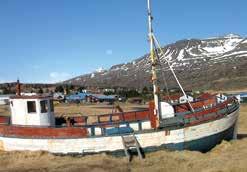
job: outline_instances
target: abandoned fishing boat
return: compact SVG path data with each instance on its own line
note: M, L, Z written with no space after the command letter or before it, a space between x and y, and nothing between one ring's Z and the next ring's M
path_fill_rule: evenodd
M10 98L11 117L0 116L0 149L6 151L16 151L26 150L37 151L41 150L53 153L66 154L74 153L83 154L90 154L102 152L122 152L130 147L132 141L136 147L140 148L144 151L150 151L167 148L168 149L182 150L186 149L191 150L205 151L209 150L224 139L229 140L236 137L239 108L239 103L235 97L223 99L213 95L205 98L201 98L191 102L187 99L185 103L181 104L171 104L160 100L157 73L157 65L159 56L164 55L153 32L152 25L152 19L149 0L148 1L149 36L150 46L150 56L152 64L152 78L154 94L154 101L149 103L149 109L141 111L116 113L110 114L98 115L96 120L92 121L89 116L80 116L67 118L55 117L54 112L52 97L43 95L33 95L29 96L21 95L21 86L17 81L17 91L16 95ZM172 68L167 60L168 65L183 93L187 97Z

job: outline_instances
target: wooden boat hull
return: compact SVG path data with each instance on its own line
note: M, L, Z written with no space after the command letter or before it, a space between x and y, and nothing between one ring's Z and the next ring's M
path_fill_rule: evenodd
M229 140L233 138L236 133L239 109L236 110L227 115L222 118L215 120L210 121L196 125L184 127L176 129L154 129L139 131L135 135L140 145L144 151L153 151L165 148L169 149L182 150L186 149L190 150L207 151L209 150L219 143L224 139ZM0 149L6 151L23 151L27 150L32 151L47 151L52 153L65 154L91 154L103 152L123 152L124 147L122 143L121 135L115 135L113 136L93 136L82 138L61 138L57 139L51 138L23 138L11 136L0 136Z

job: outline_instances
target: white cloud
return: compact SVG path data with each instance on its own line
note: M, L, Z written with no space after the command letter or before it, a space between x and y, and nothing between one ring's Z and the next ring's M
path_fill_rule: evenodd
M54 82L52 83L57 82L64 81L71 78L73 76L71 74L64 72L52 72L49 74L50 80L50 82Z
M113 54L113 50L109 49L107 50L106 51L107 56L108 55L112 55Z

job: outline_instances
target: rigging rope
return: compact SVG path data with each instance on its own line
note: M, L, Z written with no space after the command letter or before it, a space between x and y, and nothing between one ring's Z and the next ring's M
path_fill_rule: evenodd
M167 63L173 75L179 86L187 101L192 111L194 112L194 109L189 101L187 96L182 87L182 86L179 81L171 65L170 66L170 62L166 59L165 54L162 49L158 41L153 33L152 32L152 36L155 43L157 44L160 51L163 55L163 56Z
M167 94L169 100L171 101L170 94L169 93L168 86L165 75L164 71L162 70L163 66L162 67L163 63L162 64L159 57L159 53L156 51L158 51L158 47L157 49L156 44L154 44L155 51L156 57L157 55L158 64L160 64L161 68L160 67L161 71L162 79L163 79L165 86Z

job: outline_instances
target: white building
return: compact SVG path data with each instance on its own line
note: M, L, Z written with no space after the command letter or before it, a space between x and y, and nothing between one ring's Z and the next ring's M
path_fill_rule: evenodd
M5 105L9 103L10 96L14 96L12 95L0 95L0 105Z
M53 94L53 99L56 100L64 100L65 98L64 94L59 92L57 92Z
M194 100L194 98L188 95L184 96L181 96L179 99L179 103L185 103L189 101L189 102L193 102Z
M33 96L38 94L36 93L28 93L22 92L21 95L24 96Z
M216 95L217 99L217 103L219 103L223 102L227 100L227 96L221 93L220 93Z

